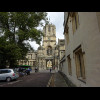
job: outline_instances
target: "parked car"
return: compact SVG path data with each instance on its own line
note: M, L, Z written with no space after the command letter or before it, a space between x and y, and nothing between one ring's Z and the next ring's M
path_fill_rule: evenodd
M12 81L10 80L14 80L18 79L19 75L18 75L17 71L16 71L12 69L0 69L0 80L6 80L8 82Z

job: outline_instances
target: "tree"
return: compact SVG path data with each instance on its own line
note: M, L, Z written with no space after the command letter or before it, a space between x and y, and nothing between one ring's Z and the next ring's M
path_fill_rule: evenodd
M43 34L41 30L37 30L37 28L39 25L43 26L42 20L43 20L47 23L48 22L47 19L47 13L43 12L0 12L0 42L1 40L0 45L0 65L7 66L5 65L9 64L11 68L12 67L18 62L15 61L22 59L24 59L28 50L32 49L31 45L27 42L24 42L28 40L32 41L36 41L36 43L40 44L40 42L42 39Z

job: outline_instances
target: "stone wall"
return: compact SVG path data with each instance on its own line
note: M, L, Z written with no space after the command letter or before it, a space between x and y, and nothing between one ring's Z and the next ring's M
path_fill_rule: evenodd
M67 60L67 56L70 55L71 59L72 73L72 77L70 74L69 76L68 69L66 73L65 73L69 80L70 80L77 86L85 87L90 86L91 88L91 86L95 87L96 86L100 86L100 77L99 79L100 73L100 31L100 27L99 22L100 24L99 17L99 12L98 14L95 12L78 12L79 18L79 26L75 32L73 34L72 25L72 20L68 19L68 20L67 24L69 28L68 33L69 31L69 44L65 43L66 45L65 44L66 53L65 51L66 58ZM80 47L81 44L82 49L83 54L84 52L84 59L85 71L85 75L86 77L85 82L80 81L77 77L76 72L76 67L74 51L79 45ZM68 68L68 65L65 66ZM66 59L66 63L68 63L67 61ZM64 41L67 42L66 40ZM66 37L64 38L66 39Z

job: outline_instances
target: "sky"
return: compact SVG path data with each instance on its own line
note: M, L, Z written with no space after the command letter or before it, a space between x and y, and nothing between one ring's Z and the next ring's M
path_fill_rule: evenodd
M50 18L50 23L54 24L56 27L56 40L58 44L58 37L60 39L64 39L64 34L63 36L64 29L63 25L64 19L64 12L47 12L48 14L48 16L46 17ZM36 44L35 40L34 42L30 42L30 45L36 50L37 50L39 46L40 45ZM41 29L43 29L43 27L41 28L39 26L38 30L40 28Z

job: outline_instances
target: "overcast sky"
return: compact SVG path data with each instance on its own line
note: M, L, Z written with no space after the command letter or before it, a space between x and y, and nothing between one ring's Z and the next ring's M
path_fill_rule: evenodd
M63 28L64 16L64 12L47 12L48 14L48 18L50 18L50 23L54 24L56 27L56 38L57 36L56 40L58 43L58 37L60 39L64 39L64 34L63 36L64 29ZM31 45L36 51L37 49L39 46L40 45L36 44L36 42L30 42ZM43 29L43 28L42 27L42 29Z

